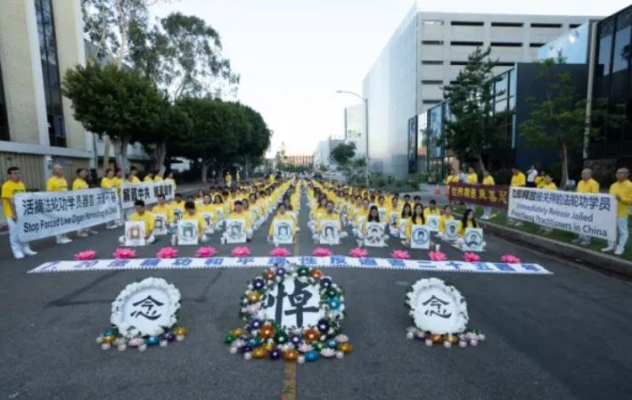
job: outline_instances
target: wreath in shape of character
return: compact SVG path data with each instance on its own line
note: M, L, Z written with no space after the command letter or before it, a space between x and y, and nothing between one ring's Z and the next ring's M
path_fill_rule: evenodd
M346 335L342 334L340 322L344 317L345 309L343 291L330 277L324 276L320 269L303 266L280 267L265 270L263 274L256 277L249 283L247 290L240 300L240 318L246 322L245 328L235 328L225 336L224 342L231 345L231 353L242 353L245 359L258 358L282 359L301 362L317 360L321 357L328 358L334 357L343 358L345 353L349 353L352 348ZM291 310L282 310L285 315L294 315L298 322L297 305L308 307L310 313L316 314L309 319L315 323L306 323L289 326L270 317L269 310L279 304L279 298L283 301L286 297L295 308ZM284 293L284 283L293 282L294 293ZM318 293L319 299L312 301L312 293Z
M406 296L405 304L409 310L409 314L415 326L408 329L407 338L412 339L417 338L425 341L430 346L434 343L443 343L446 348L458 342L460 347L475 346L481 341L485 340L485 336L476 329L467 330L467 324L469 320L466 301L455 287L446 284L441 280L436 278L420 279L412 285Z

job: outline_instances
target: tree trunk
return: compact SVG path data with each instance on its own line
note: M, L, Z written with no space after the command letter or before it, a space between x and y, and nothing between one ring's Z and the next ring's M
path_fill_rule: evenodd
M102 171L102 176L105 176L105 171L109 166L110 153L110 149L111 143L109 135L105 135L104 138L104 147Z
M159 175L163 175L166 169L164 163L165 165L166 152L167 154L166 145L166 141L163 140L156 145L156 171L159 171Z
M569 171L568 170L568 151L566 143L562 143L562 150L561 148L562 156L562 167L561 176L560 187L565 188L567 183Z
M207 183L208 177L208 171L210 164L209 162L203 161L201 167L201 179L202 183Z
M125 136L119 136L112 140L117 167L121 169L125 173L129 173L129 168L127 156L127 151L129 143L129 138Z
M485 166L481 155L479 153L477 157L477 158L479 165L479 167L481 171L485 170Z

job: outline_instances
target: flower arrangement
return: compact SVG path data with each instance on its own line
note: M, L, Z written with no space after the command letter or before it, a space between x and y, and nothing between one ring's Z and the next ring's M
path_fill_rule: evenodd
M274 257L287 257L291 255L290 251L288 249L279 247L277 247L271 251L270 255Z
M363 258L367 256L368 255L368 251L364 248L355 248L351 250L350 250L349 254L351 257L358 258Z
M329 257L333 255L332 251L326 248L319 247L314 250L312 254L317 257Z
M395 259L399 259L403 260L411 258L408 252L403 250L393 250L391 254L391 257Z
M501 262L510 264L515 263L520 263L520 259L514 256L509 254L506 254L501 257Z
M135 250L128 248L117 248L114 254L113 254L116 259L129 259L133 258L137 255L136 254Z
M198 257L202 257L204 258L211 257L217 253L216 249L212 247L208 246L201 246L196 253L197 258Z
M470 252L467 252L463 254L463 257L464 261L469 262L478 262L480 261L480 257L478 254Z
M266 270L251 281L240 302L240 318L247 324L242 328L235 328L225 335L224 342L230 346L230 354L242 354L245 360L262 359L283 360L300 363L316 361L320 358L342 358L353 350L348 337L342 334L340 322L344 317L345 309L343 291L330 277L324 275L320 269L303 266L293 266L285 267L280 266ZM287 289L290 285L294 285L294 292L301 288L301 295L310 294L312 299L315 293L319 296L318 302L302 304L306 307L315 308L313 318L299 326L288 326L287 320L277 320L275 302L279 297L279 292Z
M170 247L162 247L156 255L157 258L162 259L167 259L176 258L177 256L178 251L176 248Z
M231 256L234 257L246 257L250 255L251 253L248 247L244 246L240 246L233 248L231 251Z
M94 250L87 250L75 254L74 258L78 261L91 260L95 259L96 253Z
M432 261L446 261L447 259L447 257L445 253L438 251L430 251L429 254L429 259Z
M140 351L144 351L149 347L159 346L160 347L167 347L171 342L178 341L183 341L185 337L188 333L188 329L183 326L173 326L173 327L158 335L142 337L138 336L127 338L120 334L117 328L113 328L105 330L96 339L96 343L101 345L102 350L108 350L113 347L120 351L124 351L128 348L135 347Z

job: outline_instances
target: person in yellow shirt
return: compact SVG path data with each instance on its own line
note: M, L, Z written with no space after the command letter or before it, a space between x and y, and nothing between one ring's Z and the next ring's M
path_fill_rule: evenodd
M592 178L592 169L584 169L581 174L581 179L578 183L576 189L577 193L584 193L595 194L599 193L600 187L599 183ZM590 236L583 235L579 234L577 238L573 240L573 243L577 243L582 246L590 245L591 241Z
M174 223L174 215L173 210L170 205L166 204L166 199L164 194L158 194L157 199L157 205L154 206L152 210L152 214L157 215L163 215L164 222L167 228L172 228Z
M542 187L542 189L547 190L557 190L557 185L553 182L553 178L552 177L549 173L545 173L544 179L544 183ZM538 233L542 233L549 234L553 231L553 229L549 227L545 227L541 226L540 229Z
M136 167L132 167L128 175L127 183L138 184L136 183L141 183L141 182L137 175L138 175L138 170Z
M83 168L79 168L76 172L76 177L72 185L72 191L89 189L89 186L86 180L88 174L87 170ZM97 230L87 228L89 229L82 229L77 232L77 236L83 238L87 237L91 234L98 234Z
M237 170L236 175L236 181L239 185L239 183L241 179L240 173L239 170Z
M245 231L247 240L251 239L253 235L252 229L249 223L249 217L243 209L243 204L241 200L236 200L234 204L234 211L230 213L226 219L226 227L227 231L224 232L221 239L222 244L225 244L228 240L229 236L240 234L233 230L237 229L235 224L229 227L231 220L237 220L242 221L243 228ZM232 230L229 232L228 230Z
M15 206L15 194L27 192L24 184L21 180L21 170L17 167L13 166L7 169L8 178L2 186L0 194L3 205L3 212L7 222L9 231L9 241L12 252L15 259L21 259L27 256L35 256L37 253L31 249L28 243L20 240L19 235L19 231L17 223L18 217Z
M162 182L163 180L163 179L160 175L159 169L154 172L154 177L153 181L156 182Z
M174 199L170 204L171 207L174 215L174 222L177 223L182 217L184 212L185 206L185 202L183 201L181 193L175 193L174 198Z
M131 222L143 222L145 230L144 234L145 238L145 244L147 245L151 244L156 240L153 234L155 225L155 220L153 214L145 210L145 202L142 200L135 200L134 207L135 211L130 215L129 220ZM126 236L124 235L119 238L119 243L124 244L126 240Z
M617 170L616 175L617 181L610 186L609 194L615 196L617 204L617 234L618 238L615 249L615 242L609 242L607 247L601 250L603 252L608 252L615 250L614 255L622 255L626 246L629 234L628 224L629 220L629 209L632 204L632 183L629 179L629 170L626 168L621 168Z
M105 175L101 180L100 187L104 189L110 189L115 188L114 183L114 179L115 179L113 170L109 168L105 170ZM107 223L106 224L106 229L111 230L109 229L114 229L118 226L117 221L111 221Z
M348 234L342 230L342 224L339 215L334 212L334 205L333 201L326 201L326 212L320 215L317 221L316 228L313 237L315 243L324 243L330 240L335 240L334 233L328 229L332 228L337 230L337 235L338 239L346 238ZM333 227L330 225L324 227L324 221L336 221ZM331 242L327 244L334 244Z
M413 225L426 225L427 219L426 221L424 206L420 203L414 205L412 216L406 220L406 226L404 236L404 246L410 246L411 244L412 233Z
M196 205L194 201L188 200L190 201L186 201L184 208L185 208L181 221L192 221L196 222L197 234L199 244L200 243L204 243L208 241L208 238L205 234L206 227L206 223L204 219L197 210ZM182 238L180 236L179 229L177 229L176 232L172 238L172 245L178 244Z
M468 228L480 228L480 227L475 218L475 212L470 209L466 209L463 215L462 219L459 223L457 229L458 238L456 244L461 247L465 246L465 233ZM486 246L486 243L483 241L482 246L483 250Z
M173 185L173 190L175 191L177 186L172 172L168 172L170 173L166 174L164 181L167 182L171 182Z
M52 175L47 182L46 187L48 191L60 192L61 191L68 191L68 184L63 174L64 173L62 165L57 164L52 167ZM68 238L64 233L60 235L56 235L56 244L66 244L72 242L72 239Z
M512 169L512 175L510 183L510 187L526 187L526 178L525 174L520 171L515 165ZM517 221L511 218L507 218L507 225L514 225L518 227L523 225L522 221Z
M119 169L117 169L115 175L112 179L112 183L113 187L117 190L117 194L120 199L121 186L124 181L123 171ZM120 211L121 218L119 221L115 221L115 227L118 226L123 226L125 221L125 213L120 206L121 210L121 213Z
M227 175L226 173L225 178L226 186L231 187L232 185L232 176L229 171L228 173L227 171Z
M279 231L277 235L278 237L282 237L291 236L294 242L296 235L296 224L293 217L287 213L286 203L280 203L277 208L277 213L274 217L270 225L268 233L268 243L274 243L275 247L279 244L275 241L275 222L284 222L284 224L278 224L277 223L278 227L276 227ZM289 231L285 231L289 229Z
M445 240L446 238L446 233L445 235L446 227L446 222L455 220L453 215L452 214L452 208L450 205L446 205L443 210L443 212L441 217L439 221L438 232L437 237L441 238Z
M482 185L485 186L491 186L495 185L495 181L494 179L487 170L483 170L483 178ZM483 215L480 219L487 220L491 219L492 208L488 206L486 206L482 209L484 210Z
M215 231L217 216L217 209L216 205L212 204L211 195L207 193L203 195L202 204L196 204L197 209L200 214L204 219L206 224L205 232L204 233L208 235L213 233Z
M543 170L539 172L539 173L536 177L534 182L535 182L536 189L537 188L543 188L544 184L544 181L545 171Z
M152 172L148 172L144 178L143 182L146 183L150 183L154 182L154 174Z

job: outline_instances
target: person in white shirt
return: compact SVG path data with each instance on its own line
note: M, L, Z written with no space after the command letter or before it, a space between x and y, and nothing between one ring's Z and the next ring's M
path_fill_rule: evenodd
M536 178L538 175L538 171L533 164L527 172L527 177L526 186L528 187L535 188L536 186Z

